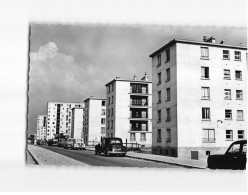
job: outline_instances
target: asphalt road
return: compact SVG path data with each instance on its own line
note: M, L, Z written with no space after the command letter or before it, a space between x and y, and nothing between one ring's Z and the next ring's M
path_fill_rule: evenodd
M92 166L101 166L122 167L137 167L156 168L178 168L178 166L169 165L169 164L153 162L144 160L130 158L128 157L122 157L112 156L114 157L108 156L106 157L102 155L96 155L95 156L94 151L84 150L77 150L65 149L51 146L47 146L43 145L39 147L41 147L60 154L79 161L89 165Z

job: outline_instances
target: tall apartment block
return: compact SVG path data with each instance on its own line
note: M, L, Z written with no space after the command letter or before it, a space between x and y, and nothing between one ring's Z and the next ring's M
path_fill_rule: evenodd
M152 140L152 88L152 82L149 82L147 74L140 80L136 80L136 75L133 80L123 80L118 77L114 79L105 85L106 87L107 112L106 121L107 121L106 128L106 137L118 137L122 138L123 142L126 142L126 138L128 143L138 143L147 146L151 146Z
M105 133L106 113L106 99L102 99L94 98L92 95L91 97L84 100L85 105L84 110L84 126L83 135L85 143L89 145L94 144L99 141L100 143L101 137L105 137Z
M72 115L72 108L81 108L83 107L83 103L71 103L53 102L48 102L48 110L47 129L47 139L49 139L53 138L57 134L64 133L62 134L67 135L71 137L71 133Z
M47 116L45 115L38 115L37 120L37 139L42 140L46 139L47 123Z
M75 107L73 108L72 109L72 117L71 121L72 119L71 128L71 137L74 138L81 138L79 139L83 138L83 130L84 110L83 108L79 108Z
M174 39L150 55L152 59L153 89L153 126L152 153L182 158L193 159L206 159L208 154L223 153L233 141L246 138L247 126L247 47L228 45L223 42L216 43L214 37L207 38L205 35L202 42Z

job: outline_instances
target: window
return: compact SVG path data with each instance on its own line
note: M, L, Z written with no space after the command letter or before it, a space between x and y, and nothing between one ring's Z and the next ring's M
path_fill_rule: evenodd
M105 101L102 101L102 106L105 106Z
M108 130L110 127L110 121L108 121L107 126Z
M112 93L114 90L114 82L112 85Z
M224 89L224 99L231 99L231 89Z
M201 90L202 94L201 92L201 98L204 99L210 99L210 88L208 87L202 87Z
M158 81L157 85L160 85L161 83L161 73L162 72L158 73Z
M243 120L243 110L237 110L237 120Z
M157 122L160 123L161 121L161 110L159 110L157 111L158 117L158 118Z
M223 59L229 59L229 50L223 50Z
M105 115L105 109L102 109L101 111L101 115Z
M110 84L108 87L108 95L110 92Z
M243 94L242 90L236 90L236 99L242 100L243 98Z
M215 130L213 129L203 129L203 135L202 142L209 142L207 143L211 142L209 143L213 142L211 143L215 142Z
M130 133L130 141L135 141L136 140L135 133Z
M113 129L113 120L111 120L111 129Z
M235 71L235 79L238 80L242 80L242 71Z
M231 140L232 142L233 138L233 131L231 130L226 130L226 140Z
M113 104L114 100L114 97L112 95L112 100L111 104Z
M170 60L170 50L168 48L165 52L165 62L171 61Z
M166 108L166 117L167 115L166 121L170 121L171 119L171 117L170 108Z
M167 134L166 138L166 142L171 142L171 129L166 129Z
M101 118L101 124L105 124L105 118Z
M224 79L231 79L230 74L230 70L228 69L224 69Z
M161 130L162 129L158 129L157 132L157 142L161 142L162 141Z
M111 116L113 116L114 111L112 107L111 110Z
M204 79L209 79L209 67L201 67L201 78Z
M169 81L170 79L170 68L169 68L167 69L166 70L166 80L164 81Z
M108 97L108 105L110 105L110 97Z
M238 139L244 139L244 130L238 130Z
M166 88L166 95L167 93L166 101L169 101L170 99L170 88Z
M146 141L146 134L145 133L141 133L140 137L140 141Z
M157 66L161 66L161 56L160 53L157 57L157 64L158 62Z
M226 109L225 112L225 119L232 119L232 110L228 109Z
M201 59L209 59L209 51L208 47L201 47Z
M210 120L210 108L207 108L203 107L202 110L202 119L206 120Z
M161 91L158 91L158 102L156 103L161 103Z
M108 118L110 115L110 109L108 109Z
M239 51L235 51L234 54L234 58L235 60L239 60L240 62L241 58L241 52Z

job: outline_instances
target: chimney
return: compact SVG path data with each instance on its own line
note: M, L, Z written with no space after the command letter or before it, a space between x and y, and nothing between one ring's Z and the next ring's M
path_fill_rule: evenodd
M133 79L133 80L137 80L135 73Z
M220 44L224 44L225 40L221 40Z
M206 42L215 43L215 38L212 36L208 38L206 37L208 36L203 36L203 41Z
M140 79L142 80L148 81L148 76L146 72L145 73L145 74L143 78Z
M90 96L90 100L92 98L94 98L94 96Z
M206 42L207 38L207 36L203 36L203 41Z
M117 75L116 80L121 78L119 77L121 76L118 76Z
M242 46L242 43L239 43L239 46Z

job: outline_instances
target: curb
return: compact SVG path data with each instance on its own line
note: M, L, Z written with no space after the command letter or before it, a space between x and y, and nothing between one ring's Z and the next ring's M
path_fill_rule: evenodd
M28 152L32 158L34 160L36 165L39 165L38 161L37 161L30 151L27 149Z
M162 163L172 165L174 165L187 168L202 169L206 169L206 168L194 166L192 165L186 165L175 163L167 162L158 160L148 159L140 157L137 157L126 155L126 157L137 159L140 159L153 162Z

